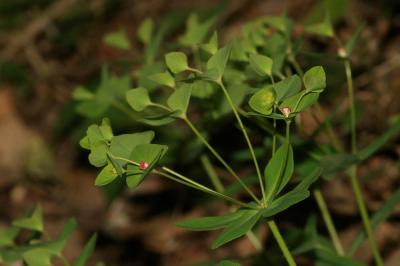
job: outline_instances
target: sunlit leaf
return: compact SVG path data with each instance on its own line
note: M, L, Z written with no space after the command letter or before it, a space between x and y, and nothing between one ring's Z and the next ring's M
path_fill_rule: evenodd
M121 49L128 49L130 48L130 44L129 39L125 31L122 28L117 31L105 35L103 40L107 45Z
M250 98L249 103L250 107L255 111L265 115L268 115L272 113L273 107L275 102L276 96L275 90L271 87L268 87L264 89L261 89L257 92Z
M172 72L176 74L184 71L188 69L189 68L188 64L188 60L185 54L181 52L171 52L165 55L165 61L167 66Z
M126 99L129 105L136 111L142 111L152 103L149 96L147 89L141 87L129 90L126 94Z

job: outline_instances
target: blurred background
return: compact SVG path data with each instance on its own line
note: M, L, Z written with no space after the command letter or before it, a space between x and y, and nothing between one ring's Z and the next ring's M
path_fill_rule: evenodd
M97 170L87 163L87 153L77 145L89 124L99 122L101 118L86 113L72 97L74 90L79 86L94 88L100 83L102 68L115 75L114 86L124 86L124 78L128 79L128 86L135 87L143 74L153 70L143 68L143 45L137 37L137 29L144 19L152 18L159 38L159 52L153 56L161 61L163 52L178 49L175 42L184 33L188 16L193 12L214 18L210 31L217 29L222 44L237 34L243 24L263 15L279 15L285 12L295 21L295 34L303 25L321 18L327 6L330 11L336 31L342 39L348 39L361 24L365 25L359 42L352 57L359 117L359 146L366 145L376 136L385 131L386 121L400 110L400 2L395 0L338 0L324 1L302 0L233 0L229 1L145 0L0 0L0 227L9 225L12 220L30 212L39 201L43 208L46 228L51 236L56 236L70 216L78 220L78 229L71 238L65 252L67 259L76 257L93 231L100 234L90 266L102 261L107 265L188 265L234 254L239 257L250 259L241 261L248 266L254 259L255 250L245 238L216 251L209 249L214 234L189 232L176 228L174 223L184 218L217 213L227 209L222 203L211 202L204 208L204 197L190 190L156 177L149 178L134 192L116 187L103 190L94 186ZM400 145L398 136L393 139L375 156L364 164L359 171L361 176L365 176L367 207L372 211L378 209L382 201L388 198L399 185L399 161ZM345 245L350 243L360 228L356 205L346 179L336 179L323 189ZM377 230L377 239L388 266L400 265L400 208L396 208L389 220L380 225ZM341 104L346 93L344 73L340 65L327 58L317 58L329 71L328 80L331 90L322 97L328 113ZM199 143L182 140L190 133L183 129L171 137L171 131L161 133L172 138L172 161L178 161L185 170L194 165L192 150L198 149ZM144 127L131 122L118 110L109 110L105 116L110 117L116 132L133 131ZM278 218L283 228L302 227L305 222L304 214L293 211ZM309 41L313 51L335 53L335 44L319 38ZM268 232L262 232L267 254L257 255L258 259L269 256L268 247L276 248ZM364 261L371 261L370 250L364 245L355 256ZM307 200L300 208L304 212L318 214L315 203ZM217 144L224 140L224 125L212 140ZM305 131L316 127L306 117L303 122ZM112 37L124 39L118 42L123 49L110 45ZM110 34L124 31L123 36Z

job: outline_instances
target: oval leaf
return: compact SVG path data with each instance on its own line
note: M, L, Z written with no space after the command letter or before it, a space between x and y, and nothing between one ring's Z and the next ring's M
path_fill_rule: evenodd
M134 110L139 112L142 111L152 103L148 94L148 90L142 87L141 87L133 89L129 90L126 94L126 99L128 103Z
M185 54L181 52L171 52L167 54L166 53L165 58L166 64L169 69L175 74L182 72L188 69L189 67L187 58Z

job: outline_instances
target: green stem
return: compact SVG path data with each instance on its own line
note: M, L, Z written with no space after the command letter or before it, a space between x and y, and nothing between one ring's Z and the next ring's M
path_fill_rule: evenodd
M249 230L246 234L247 237L256 250L256 251L261 252L263 249L262 245L259 239L254 233L252 230Z
M168 178L174 181L193 188L212 195L230 202L239 205L243 207L254 209L254 206L240 201L226 195L213 190L182 175L178 173L167 167L164 166L160 168L167 173L154 169L151 171L154 173ZM115 159L124 161L133 165L139 166L139 163L133 161L122 157L115 156L108 152L108 154Z
M295 266L297 265L287 246L285 241L280 233L280 232L274 220L269 220L271 221L267 221L267 223L269 226L273 235L277 242L289 266Z
M353 190L363 223L367 236L375 261L378 266L383 266L383 262L375 240L373 235L373 231L363 196L361 190L361 186L357 178L357 166L353 165L350 170L350 177L351 183ZM347 80L348 94L350 106L350 114L351 136L351 148L352 154L357 154L357 145L356 141L357 137L356 132L356 115L354 99L354 90L353 86L352 73L350 63L347 57L344 60L344 66Z
M342 256L345 254L339 238L338 235L337 231L335 227L325 201L321 192L319 189L314 189L313 192L316 201L322 215L325 224L333 244L338 254Z
M217 192L222 193L223 193L224 189L224 187L221 181L218 177L218 176L207 155L202 155L200 158L202 164L213 185Z
M264 205L266 202L264 187L260 170L254 150L249 137L236 108L231 98L222 81L218 82L218 83L222 90L228 102L228 103L231 107L234 114L236 118L247 143L250 152L254 163L258 178Z
M240 201L226 195L213 190L190 179L164 166L165 167L161 167L162 170L167 171L166 172L175 176L181 179L198 187L202 191L228 201L235 204L240 205L240 206L249 208L254 209L254 206L251 205ZM163 172L157 171L158 175L160 173L165 176Z
M258 204L262 203L259 200L249 188L245 185L241 179L236 173L229 165L209 143L191 122L188 118L183 118L183 119L195 134L210 151L219 161L227 170L237 181L248 193Z

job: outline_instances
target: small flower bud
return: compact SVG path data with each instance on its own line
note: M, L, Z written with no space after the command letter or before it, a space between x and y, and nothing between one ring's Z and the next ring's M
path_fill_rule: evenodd
M339 57L342 58L346 58L347 57L347 53L346 53L345 49L341 48L339 48L337 52Z
M290 114L292 110L290 110L292 109L288 107L284 107L284 109L283 107L281 111L285 117L289 117Z
M139 164L139 168L142 172L143 171L148 168L149 164L147 162L143 161L142 160Z

